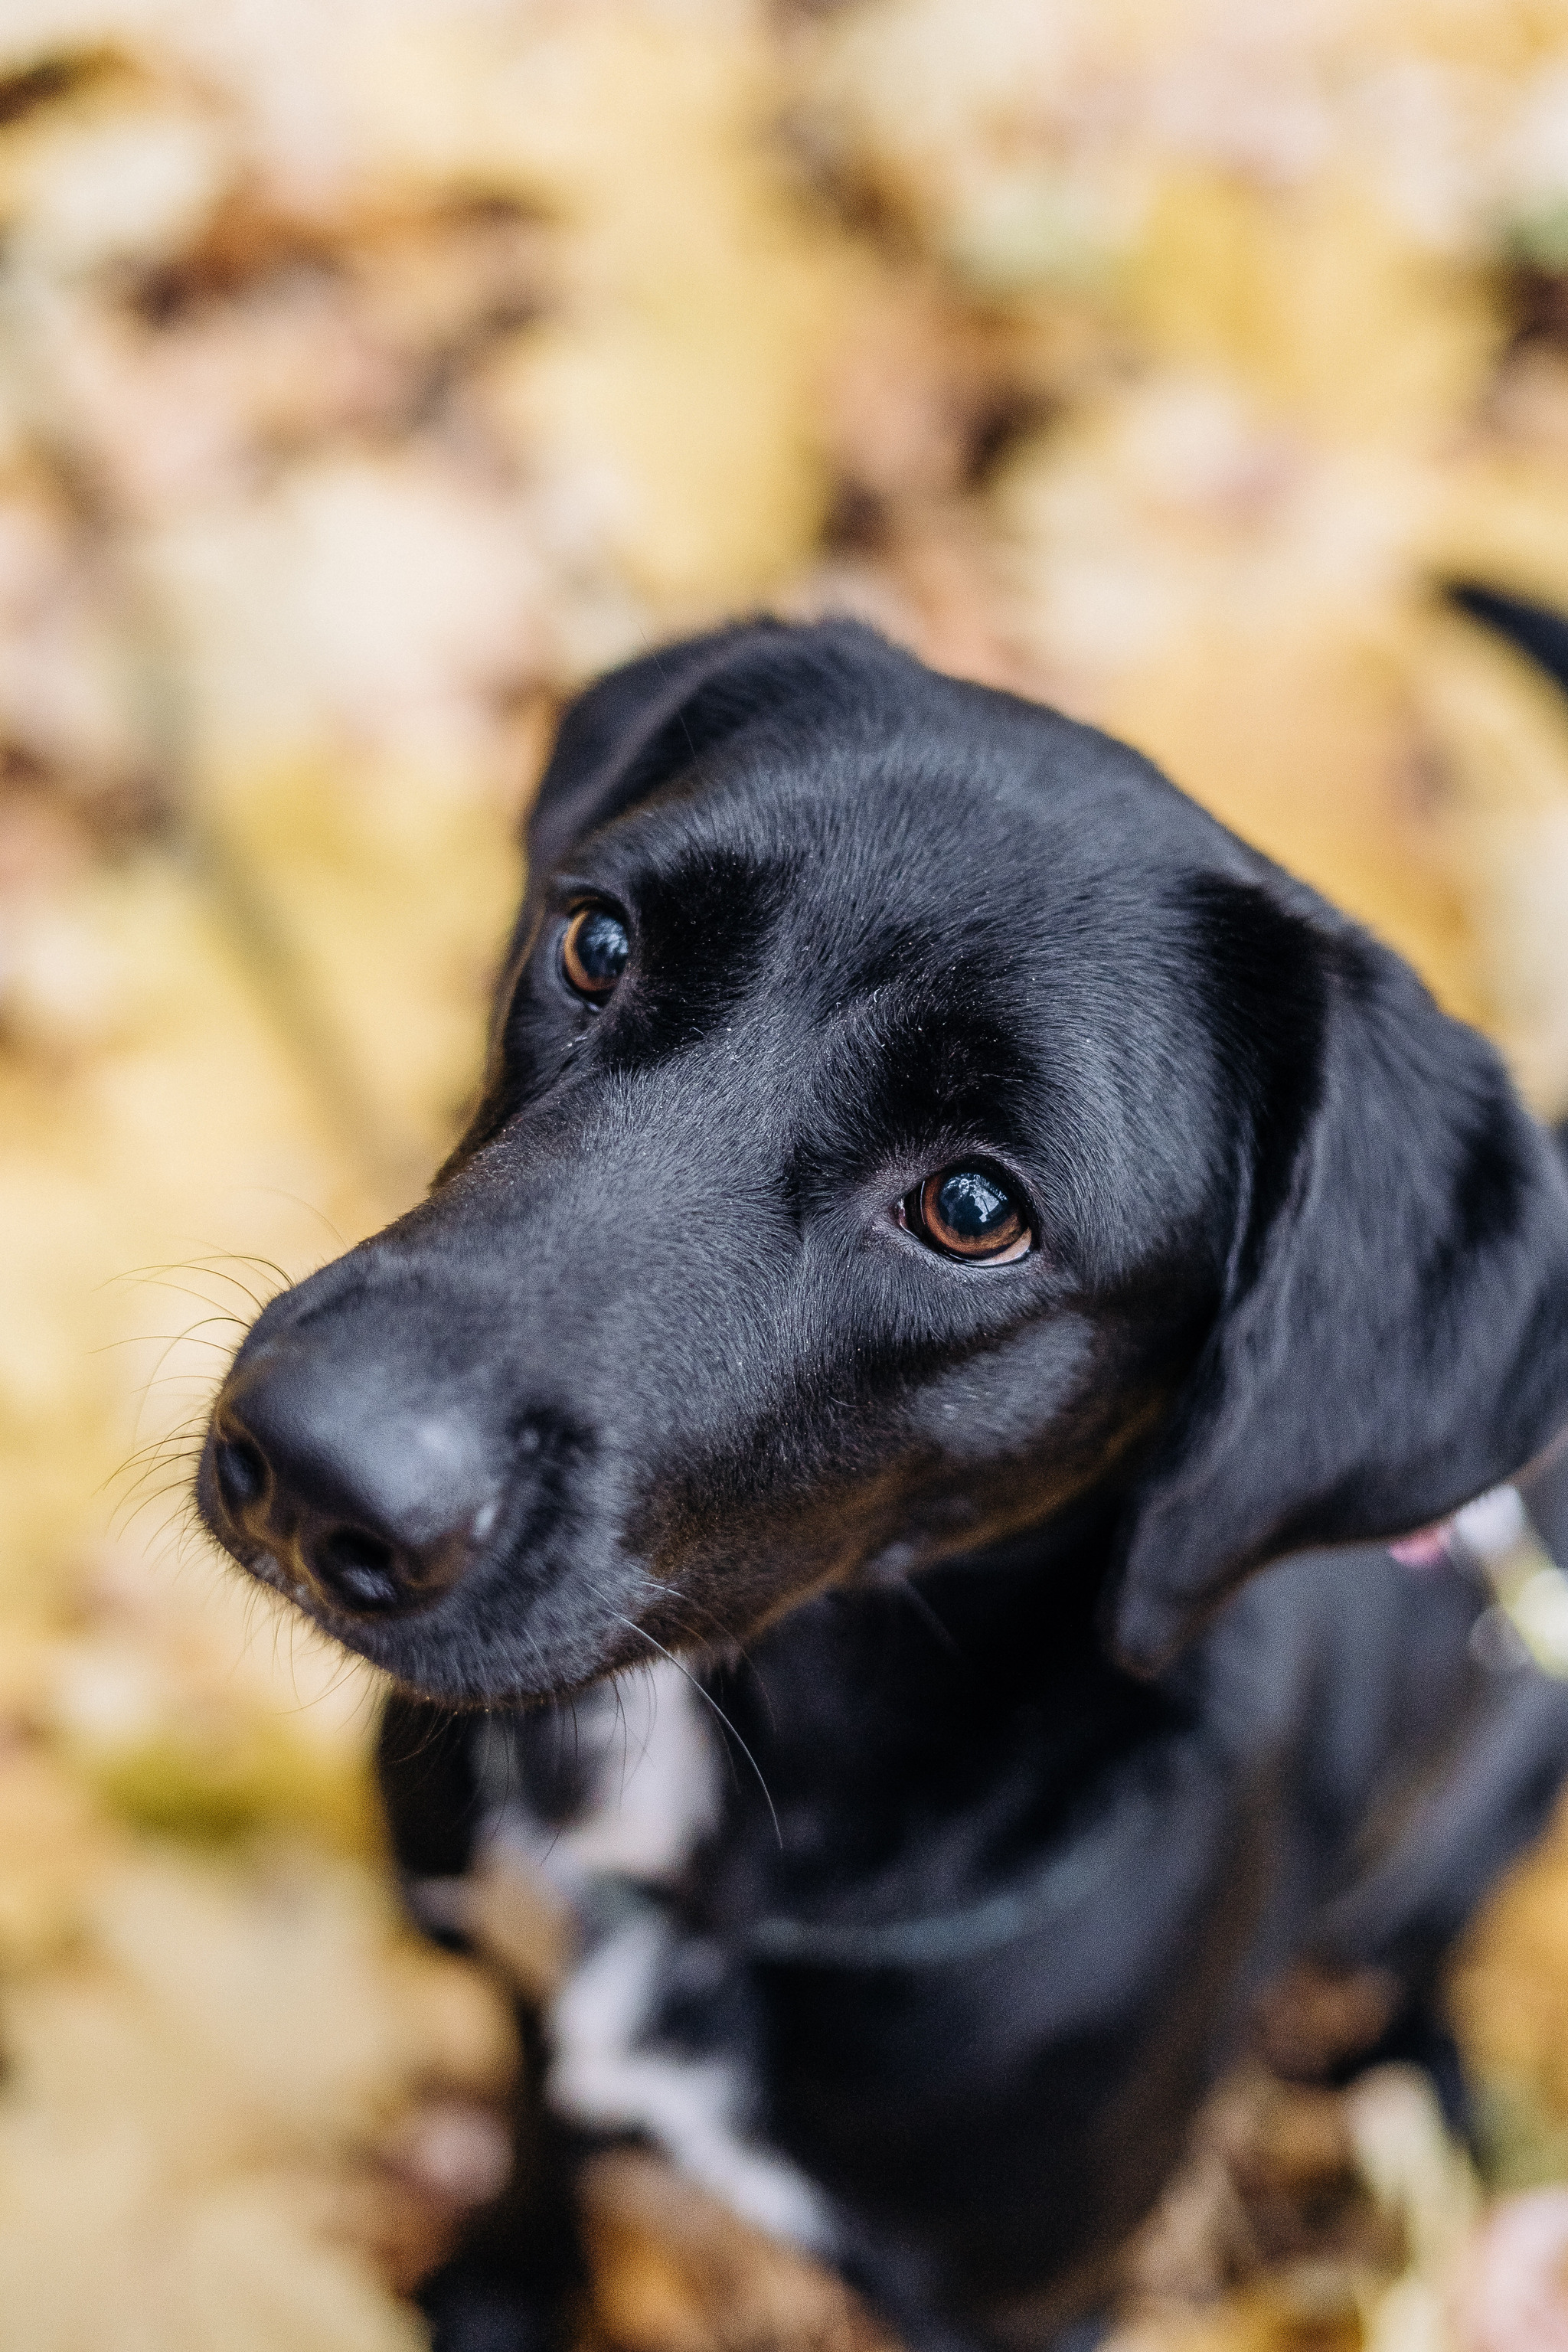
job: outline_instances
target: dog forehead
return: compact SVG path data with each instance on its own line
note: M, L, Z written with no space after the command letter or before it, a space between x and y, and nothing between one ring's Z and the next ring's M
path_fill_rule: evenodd
M563 883L624 902L637 927L638 988L605 1037L605 1066L645 1072L707 1048L744 1061L746 1097L813 1107L813 1125L978 1138L1032 1160L1064 1135L1089 1188L1110 1188L1130 1167L1153 1195L1202 1192L1218 1091L1202 927L1194 921L1191 884L1202 877L1252 879L1258 861L1132 749L1043 709L906 667L905 703L774 708L676 772L582 843Z
M889 724L881 711L826 717L775 713L617 819L592 845L592 866L634 903L651 897L668 920L781 927L827 957L856 958L896 927L913 963L963 951L966 941L1071 948L1100 932L1113 950L1138 916L1157 920L1160 902L1181 876L1223 866L1237 845L1133 751L1054 714L987 694L978 704L987 725L958 725L943 702ZM954 691L952 680L921 680Z

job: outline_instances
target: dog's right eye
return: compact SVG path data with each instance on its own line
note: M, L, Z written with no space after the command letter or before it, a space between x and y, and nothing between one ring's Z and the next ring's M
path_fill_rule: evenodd
M1032 1244L1032 1234L1026 1215L999 1174L985 1167L949 1168L928 1178L899 1204L899 1220L942 1254L973 1263L1003 1264L1026 1255Z
M630 957L630 940L625 925L611 910L599 905L579 908L570 919L562 940L560 958L563 975L574 992L595 1005L607 1000L624 972Z

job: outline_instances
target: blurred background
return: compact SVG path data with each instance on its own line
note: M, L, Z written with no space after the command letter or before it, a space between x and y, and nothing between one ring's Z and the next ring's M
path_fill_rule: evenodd
M1371 923L1500 1045L1541 1113L1568 1109L1568 700L1445 593L1470 582L1568 611L1568 0L5 0L0 8L0 2343L19 2352L378 2352L428 2341L408 2295L496 2182L516 2052L495 1984L401 1933L366 1787L374 1693L210 1561L184 1507L192 1428L255 1304L418 1197L477 1076L487 984L520 878L515 834L563 698L600 667L737 611L857 612L942 667L1043 697L1131 738L1228 822ZM1124 2343L1152 2352L1550 2352L1567 2334L1568 1840L1507 1890L1458 1976L1454 2013L1482 2091L1479 2173L1410 2080L1330 2108L1246 2101L1216 2114L1184 2206L1130 2287ZM643 2214L607 2227L590 2340L627 2352L769 2345L771 2320L738 2286L704 2319Z

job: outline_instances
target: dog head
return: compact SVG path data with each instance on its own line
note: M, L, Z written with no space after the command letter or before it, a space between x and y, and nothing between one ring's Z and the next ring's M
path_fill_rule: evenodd
M934 675L849 623L797 629L763 622L647 656L595 685L568 713L531 821L530 889L500 990L482 1103L426 1203L268 1306L243 1343L218 1398L197 1486L205 1523L241 1563L413 1689L462 1704L564 1692L665 1649L741 1638L826 1583L974 1551L1091 1501L1104 1528L1107 1624L1125 1664L1154 1670L1252 1569L1291 1549L1391 1536L1436 1517L1510 1473L1568 1418L1568 1187L1486 1044L1441 1014L1401 961L1223 830L1129 749L1037 706Z

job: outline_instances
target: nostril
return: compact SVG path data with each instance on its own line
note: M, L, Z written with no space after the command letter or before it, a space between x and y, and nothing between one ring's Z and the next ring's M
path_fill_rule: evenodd
M308 1564L318 1583L350 1607L363 1611L386 1610L397 1606L405 1595L397 1571L397 1554L392 1545L363 1531L342 1527L318 1539L309 1549Z
M268 1482L267 1465L258 1448L244 1438L218 1440L215 1449L215 1468L224 1501L232 1514L237 1517L264 1496Z

